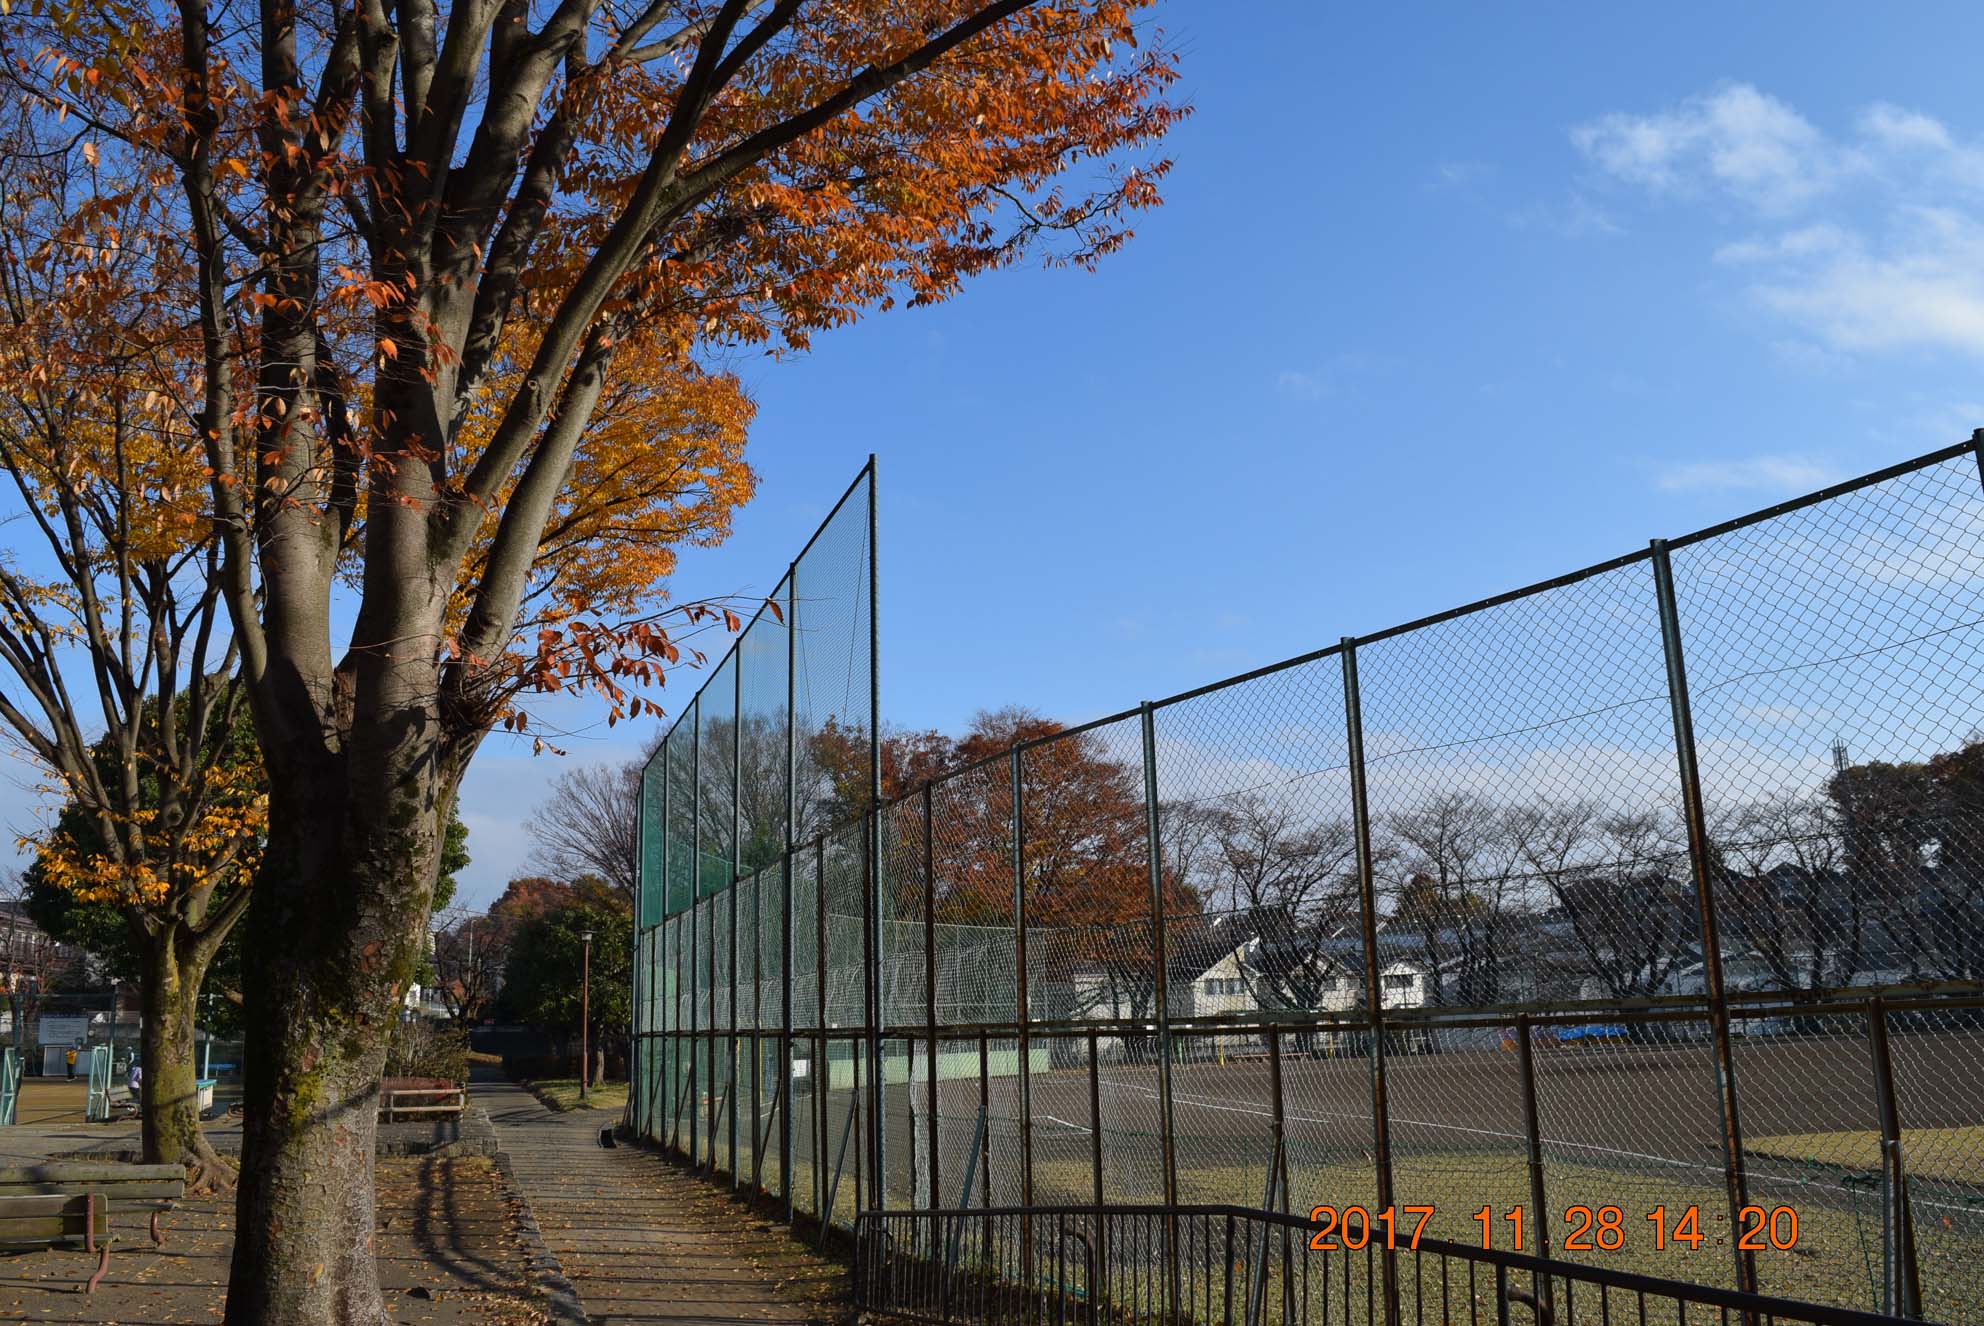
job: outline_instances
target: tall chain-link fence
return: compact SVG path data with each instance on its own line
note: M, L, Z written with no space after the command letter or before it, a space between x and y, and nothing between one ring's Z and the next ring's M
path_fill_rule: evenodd
M845 1227L864 1209L1223 1203L1294 1214L1360 1207L1426 1233L1705 1284L1956 1323L1984 1322L1968 1267L1984 1253L1984 439L1528 588L1047 736L916 787L874 720L872 469L843 504L656 756L644 794L638 1124L647 1135L810 1218Z

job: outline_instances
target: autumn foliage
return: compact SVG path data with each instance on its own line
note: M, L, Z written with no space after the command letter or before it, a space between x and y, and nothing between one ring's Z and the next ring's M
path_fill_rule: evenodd
M1021 900L1013 884L1019 868L1029 931L1052 937L1048 965L1053 976L1077 962L1109 960L1112 954L1147 951L1152 899L1142 766L1111 751L1093 730L1064 734L1063 725L1022 708L979 713L963 736L953 737L934 731L884 733L880 746L883 800L898 802L884 813L896 839L921 847L921 787L930 784L931 857L937 922L1002 927L1015 925ZM865 737L828 724L812 741L813 759L837 788L836 813L851 817L863 803L868 754ZM1166 915L1197 913L1199 901L1186 884L1164 874ZM1018 746L1020 851L1015 854L1011 749ZM891 872L900 896L904 877L920 885L920 864L913 859ZM922 898L898 896L898 909L905 915L921 914Z
M228 1320L326 1323L384 1316L369 1249L371 1125L326 1122L359 1116L383 1058L383 1033L417 964L445 825L466 767L490 730L527 728L532 692L591 690L616 717L643 712L684 650L684 623L730 622L723 611L665 600L674 547L721 538L754 483L741 454L751 408L734 370L741 354L789 352L871 310L949 298L967 278L1025 257L1086 267L1123 244L1134 211L1154 204L1166 162L1140 158L1176 121L1174 60L1134 0L416 0L275 0L257 7L115 0L24 0L0 29L0 65L21 130L0 176L53 159L86 164L46 190L47 218L22 232L37 261L75 269L71 301L38 335L71 339L112 372L48 471L66 475L79 452L132 492L107 425L136 418L155 445L160 519L184 526L200 552L186 569L221 606L269 776L268 852L253 891L245 1163Z

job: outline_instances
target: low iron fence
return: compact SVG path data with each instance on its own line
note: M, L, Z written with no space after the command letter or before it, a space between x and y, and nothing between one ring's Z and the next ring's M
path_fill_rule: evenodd
M1190 1326L1371 1326L1375 1323L1568 1326L1683 1326L1690 1321L1766 1326L1896 1326L1892 1316L1697 1285L1616 1267L1577 1265L1493 1246L1492 1236L1469 1244L1416 1233L1412 1213L1322 1210L1305 1219L1241 1206L1187 1205L1104 1208L1061 1206L963 1211L863 1212L856 1231L856 1300L865 1313L938 1326L1088 1326L1155 1321Z

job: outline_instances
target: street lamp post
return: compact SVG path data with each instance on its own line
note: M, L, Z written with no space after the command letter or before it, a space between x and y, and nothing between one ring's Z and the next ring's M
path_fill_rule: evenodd
M588 1100L590 1073L589 1035L589 980L590 948L595 932L588 930L582 933L582 973L580 1097L582 1104Z

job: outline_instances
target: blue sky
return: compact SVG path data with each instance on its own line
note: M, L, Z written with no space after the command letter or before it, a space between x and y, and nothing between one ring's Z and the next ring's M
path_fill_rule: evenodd
M1535 8L1259 5L1238 25L1214 5L1163 6L1195 114L1171 137L1167 206L1138 220L1136 241L1092 275L1026 267L978 281L948 306L887 314L821 339L806 359L741 365L762 408L750 450L763 486L725 546L684 556L679 596L766 590L870 450L879 454L883 712L903 723L958 728L979 708L1019 702L1076 721L1591 562L1967 436L1984 416L1984 122L1956 58L1984 36L1975 7L1810 5ZM471 895L487 896L529 849L518 822L556 766L492 742L464 793L472 830ZM628 738L602 731L566 743L576 761L625 756Z
M957 728L977 709L1018 702L1075 721L1569 569L1965 437L1984 417L1984 126L1962 58L1984 35L1976 6L1798 4L1547 7L1250 5L1241 24L1230 6L1161 5L1195 113L1169 140L1168 205L1139 219L1134 242L1094 275L1023 268L979 280L948 306L890 313L819 339L807 358L740 364L761 409L750 452L763 484L725 546L684 556L677 597L766 590L869 452L879 453L883 710L896 722ZM466 898L484 902L525 865L523 818L564 763L491 738L463 792L473 855ZM572 761L625 758L647 728L606 730L567 704Z

